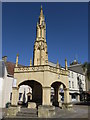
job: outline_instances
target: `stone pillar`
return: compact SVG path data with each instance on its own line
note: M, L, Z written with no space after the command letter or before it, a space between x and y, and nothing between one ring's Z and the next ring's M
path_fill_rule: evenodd
M43 98L41 99L43 99L43 103L41 104L46 105L51 105L50 99L51 97L51 87L45 87L41 88L43 89L43 94L42 92L43 96L42 94Z
M18 105L19 93L19 89L17 87L13 87L12 90L12 98L11 105L16 106Z
M64 101L65 105L66 103L70 103L69 90L69 88L64 88Z

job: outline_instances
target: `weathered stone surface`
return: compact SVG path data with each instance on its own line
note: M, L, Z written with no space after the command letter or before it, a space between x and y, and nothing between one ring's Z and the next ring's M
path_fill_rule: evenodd
M59 102L59 107L62 108L62 102Z
M45 118L49 118L53 116L54 114L55 116L55 107L53 106L42 105L41 107L41 104L38 108L38 117Z
M16 116L17 112L20 111L20 106L16 107L15 106L13 107L9 107L7 111L7 117Z
M28 108L36 108L36 103L34 102L28 102Z
M69 110L73 108L73 104L71 103L63 103L62 107L65 108L67 108Z

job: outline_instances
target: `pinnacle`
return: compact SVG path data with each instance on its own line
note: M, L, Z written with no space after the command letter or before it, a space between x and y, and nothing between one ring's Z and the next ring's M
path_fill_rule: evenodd
M42 10L42 6L41 4L41 8Z

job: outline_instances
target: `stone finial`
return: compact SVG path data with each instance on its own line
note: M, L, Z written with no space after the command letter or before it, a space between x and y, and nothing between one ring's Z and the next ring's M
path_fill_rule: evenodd
M43 15L43 11L42 6L41 4L41 9L40 14Z
M65 70L68 70L67 63L67 59L65 59Z
M19 54L17 54L16 61L16 65L14 66L18 67L18 60Z
M30 57L30 66L32 66L32 59Z
M40 17L44 17L43 13L43 9L41 4L40 15Z
M59 64L58 59L57 62L56 67L59 68L60 67Z

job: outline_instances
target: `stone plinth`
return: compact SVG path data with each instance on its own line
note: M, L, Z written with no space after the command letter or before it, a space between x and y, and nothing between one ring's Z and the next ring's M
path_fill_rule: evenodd
M28 108L34 108L32 109L36 108L36 103L34 102L28 102Z
M38 117L43 118L49 118L53 116L54 114L55 116L55 107L53 106L45 105L41 105L39 106L38 107Z
M60 100L59 105L59 107L62 108L62 102Z
M12 106L14 107L9 107L7 111L7 117L12 117L16 116L17 112L21 111L20 110L20 106L16 107L18 106Z
M71 103L63 103L62 107L65 108L67 108L69 110L73 108L73 104Z

